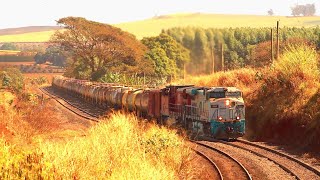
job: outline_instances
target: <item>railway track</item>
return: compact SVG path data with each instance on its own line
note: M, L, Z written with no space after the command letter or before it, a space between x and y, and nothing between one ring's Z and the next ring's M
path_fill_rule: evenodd
M320 171L311 166L299 160L288 155L272 149L257 144L242 140L238 140L234 142L227 142L219 140L216 142L219 142L223 144L244 150L254 154L260 157L265 158L271 161L276 164L280 167L285 171L290 174L296 179L320 179Z
M192 148L192 150L198 154L200 156L207 160L212 166L216 171L220 180L223 180L223 176L221 171L216 163L209 157L204 153L200 151L195 149L196 148Z
M48 96L53 99L61 105L76 115L88 120L96 122L99 122L98 118L99 118L98 112L94 114L85 110L85 109L78 105L74 103L70 102L71 97L68 98L59 96L57 94L53 93L53 91L52 89L48 87L43 87L45 88L39 88L42 93L47 95ZM81 104L81 103L82 102L78 103Z
M211 152L210 158L208 154L207 155L203 153L203 151L196 150L203 154L202 156L210 160L217 171L219 173L220 179L247 179L251 180L252 178L248 170L237 160L230 155L212 146L200 142L194 141L190 141L198 145L198 147L207 149L211 151L210 154ZM221 161L221 158L224 158L224 161ZM220 160L217 159L217 157L220 157ZM215 161L217 162L215 164L214 160Z

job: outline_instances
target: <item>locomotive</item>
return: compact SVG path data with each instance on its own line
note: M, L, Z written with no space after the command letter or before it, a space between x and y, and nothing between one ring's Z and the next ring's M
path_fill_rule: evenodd
M55 88L80 97L85 100L105 108L110 107L117 108L121 108L135 113L139 116L157 119L158 124L165 124L169 119L173 119L175 123L183 127L189 132L200 136L213 137L219 139L234 139L243 136L245 132L245 106L242 92L238 89L234 87L197 87L193 85L170 85L163 88L141 89L110 83L98 83L59 76L55 76L51 85Z

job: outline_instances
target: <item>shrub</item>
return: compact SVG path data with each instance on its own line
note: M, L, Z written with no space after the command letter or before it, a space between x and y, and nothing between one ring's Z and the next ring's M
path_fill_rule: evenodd
M13 90L19 92L21 91L24 85L24 79L22 74L18 69L12 68L6 68L8 69L4 69L4 71L0 71L0 88L12 89Z
M300 46L289 46L283 54L279 60L274 63L274 70L281 74L286 80L288 80L295 77L296 76L301 76L306 75L312 77L318 77L319 75L319 65L317 52L312 48L308 46L302 45L298 45Z

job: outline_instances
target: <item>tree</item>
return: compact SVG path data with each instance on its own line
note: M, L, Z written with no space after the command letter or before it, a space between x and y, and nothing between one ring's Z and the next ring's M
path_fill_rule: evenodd
M203 66L204 59L206 58L206 53L207 39L206 35L202 29L197 29L195 33L194 44L193 49L194 47L193 54L193 60L195 64L201 65Z
M46 61L45 57L44 59L44 54L40 52L38 52L34 57L35 63L38 64L44 64Z
M305 8L304 16L314 16L316 12L315 4L307 4L306 3Z
M183 69L185 63L186 63L191 60L190 59L189 51L180 44L178 42L168 35L163 33L156 37L144 38L142 39L142 43L148 47L149 51L146 53L145 58L153 62L155 69L155 74L160 77L166 77L178 75L179 71Z
M53 66L59 66L63 67L65 65L66 57L66 56L63 51L62 52L60 46L55 45L51 45L46 48L45 53L38 52L34 57L36 64L43 64L47 62L51 62Z
M268 11L268 15L271 16L275 15L274 14L273 9L269 9Z
M17 46L16 48L15 44L11 43L4 43L0 48L2 50L17 50Z
M119 69L129 71L131 67L137 66L142 60L146 48L131 34L130 34L110 25L87 20L79 17L67 17L57 20L59 25L63 25L66 30L64 31L59 31L55 33L51 41L60 45L63 50L69 52L71 61L68 68L73 72L73 76L77 76L78 72L77 73L78 68L75 66L81 66L84 71L89 72L91 80L97 80L102 77L105 73L114 69L118 70ZM141 71L143 71L143 67L141 67Z
M316 12L315 4L308 4L304 5L295 5L295 6L291 8L292 11L292 15L295 16L303 15L304 16L314 16Z

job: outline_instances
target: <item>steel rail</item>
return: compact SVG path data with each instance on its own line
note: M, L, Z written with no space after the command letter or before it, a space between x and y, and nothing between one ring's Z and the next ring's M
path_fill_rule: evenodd
M190 141L199 145L215 151L227 157L238 164L245 173L248 180L252 180L252 178L250 174L246 168L237 160L230 155L218 149L203 143L195 141Z
M98 116L93 115L75 106L71 103L69 102L65 99L59 97L59 99L63 99L67 104L80 111L84 113L89 115L90 116L86 116L79 113L67 106L59 101L57 96L54 95L48 91L43 88L39 88L41 92L42 92L59 103L61 105L70 111L79 116L85 119L96 122L99 122L98 117Z
M205 159L210 162L210 163L218 173L219 177L220 180L223 180L224 179L222 174L221 171L217 165L213 160L212 162L212 159L208 157L208 156L201 152L197 150L192 148L192 150L196 152L197 154L201 156Z
M238 142L252 146L263 149L270 152L274 153L283 157L285 157L297 163L302 166L311 171L319 176L320 176L320 171L317 169L302 161L298 159L286 154L270 148L260 145L247 141L238 139L237 142Z
M247 151L256 155L260 157L265 158L274 163L280 167L285 171L293 176L298 180L300 180L300 178L293 172L288 168L274 160L260 153L256 152L244 147L234 144L230 143L231 142L226 142L221 140L217 140L217 142L218 142L234 147Z

